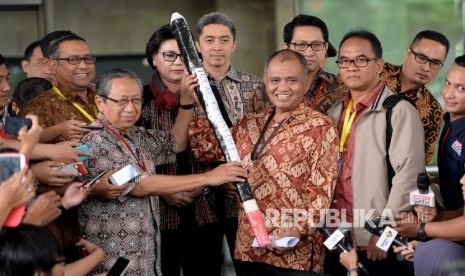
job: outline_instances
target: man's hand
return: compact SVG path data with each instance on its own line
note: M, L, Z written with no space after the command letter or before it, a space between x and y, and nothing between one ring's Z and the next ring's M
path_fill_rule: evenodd
M83 161L77 155L84 155L89 156L90 154L89 152L76 150L74 147L81 144L77 142L68 141L62 142L55 144L44 144L41 146L47 146L51 148L48 152L48 159L68 163Z
M414 249L415 249L417 245L417 241L415 240L413 241L412 241L407 244L408 248L403 247L399 246L400 247L393 246L394 250L395 253L399 253L408 261L412 261L414 256Z
M235 185L232 183L227 183L222 186L224 190L225 196L225 197L229 199L233 199L237 197L238 196L237 189L236 185Z
M7 208L11 209L26 203L35 195L35 191L33 183L34 179L33 173L26 168L15 174L0 184L0 201L3 208ZM22 181L25 176L25 181Z
M32 125L30 129L28 131L26 126L23 126L20 130L18 134L18 138L21 142L21 148L19 152L26 155L26 156L30 156L34 148L37 144L39 142L41 131L42 133L42 128L39 124L38 117L35 115L27 115L26 118L28 118L32 120Z
M50 186L63 186L71 182L74 178L74 174L69 172L57 171L52 168L64 165L66 163L55 161L42 161L31 166L31 169L39 181L40 182Z
M396 217L401 220L396 220L396 226L394 229L399 232L398 233L400 236L410 238L416 238L417 236L418 229L420 224L420 220L415 216L411 213L404 213L406 212L399 214L400 215Z
M96 195L98 195L108 199L117 199L121 194L127 187L129 185L125 184L121 186L113 185L108 182L108 178L117 170L114 169L109 171L105 174L95 183L91 192L91 194Z
M62 198L61 199L62 205L65 209L69 209L78 205L87 197L90 192L90 190L93 188L89 187L89 188L83 186L84 184L80 182L75 182L70 185L67 188Z
M230 163L223 164L210 171L204 173L205 176L207 176L207 185L217 186L229 182L244 182L246 175L245 169L242 166L242 162L228 162Z
M64 137L68 140L72 140L79 141L83 136L85 134L90 131L89 129L81 128L81 126L86 125L85 123L77 120L68 120L63 122L58 125L58 129L59 137L60 135Z
M417 214L417 216L421 222L425 223L430 222L436 219L438 214L438 211L436 207L419 206L415 206L414 209Z
M367 256L368 259L374 261L383 260L387 258L387 252L384 251L380 249L376 246L376 244L379 238L378 236L372 235L371 237L368 245Z
M54 191L50 191L40 195L28 208L23 223L32 224L38 226L44 226L48 224L58 217L61 213L58 206L61 206L61 197Z
M180 208L178 207L186 206L194 200L194 198L189 196L188 192L180 192L175 194L167 195L162 197L169 206Z

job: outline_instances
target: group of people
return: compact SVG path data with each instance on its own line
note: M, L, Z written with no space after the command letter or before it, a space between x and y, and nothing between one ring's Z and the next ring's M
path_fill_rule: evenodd
M446 113L425 85L437 76L448 54L449 42L441 33L430 30L420 31L406 50L403 65L384 63L382 46L376 35L365 29L352 30L344 36L337 49L330 43L327 25L316 16L298 15L285 25L283 31L283 49L271 54L265 64L262 78L232 67L231 58L237 45L235 22L226 14L215 12L202 16L196 25L195 43L211 85L218 89L218 98L233 126L231 130L242 162L225 162L225 157L196 93L197 77L188 73L173 32L168 24L153 32L146 45L146 58L154 73L145 87L133 72L123 69L107 70L96 77L96 60L87 41L70 31L55 31L27 47L22 65L28 78L20 82L10 96L9 75L5 60L0 55L0 102L2 121L9 116L32 117L33 125L30 130L22 129L17 137L2 133L1 146L18 150L30 158L30 166L0 185L0 220L4 221L13 208L26 203L28 209L20 227L3 227L0 237L0 269L7 275L78 275L106 273L120 256L130 260L126 275L181 275L221 275L223 236L227 241L237 275L270 275L357 274L359 261L371 275L391 275L408 272L396 259L392 250L388 253L375 246L380 238L364 229L365 220L384 215L398 216L395 228L401 236L421 239L395 251L414 261L416 275L436 275L445 263L465 258L465 247L453 241L463 241L463 200L460 181L465 172L462 150L462 122L465 115L465 56L458 57L448 73L442 91ZM409 201L409 193L416 189L417 176L432 159L444 114L445 124L439 143L439 181L445 209L412 207ZM252 189L272 244L261 249L253 246L255 237L234 184L246 180ZM322 245L326 237L318 230L322 222L336 222L328 227L336 228L343 222L350 225L354 249L349 253L331 252ZM110 184L109 177L128 164L136 166L143 173L121 186ZM80 176L55 169L65 164L82 161L88 173ZM329 57L336 57L338 76L323 70ZM426 254L430 245L452 254L432 257ZM388 109L384 103L397 94L404 96ZM103 176L92 186L85 183L103 172ZM295 243L284 245L275 241L290 237ZM88 145L90 152L75 149L80 144ZM413 213L416 218L412 221L404 212ZM22 255L21 264L13 252Z

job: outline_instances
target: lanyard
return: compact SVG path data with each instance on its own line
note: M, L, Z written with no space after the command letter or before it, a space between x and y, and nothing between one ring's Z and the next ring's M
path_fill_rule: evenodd
M80 105L73 101L71 101L64 96L59 89L55 86L53 88L54 92L72 104L91 122L95 121L94 120L94 118L83 109ZM95 106L94 107L94 113L96 113Z
M97 118L96 120L100 123L108 130L118 138L124 145L131 154L136 162L137 162L139 166L144 172L146 171L146 167L143 161L137 158L136 156L129 145L127 144L126 139L118 132L120 131L115 130L112 128L107 124L101 120Z
M325 81L324 78L318 88L314 98L313 99L310 106L313 110L320 96L322 91L325 84Z
M342 130L340 143L339 150L342 153L344 150L344 146L348 137L350 130L352 124L356 115L356 111L352 112L353 100L351 99L347 107L345 116L344 121L343 128Z
M255 145L251 155L251 160L254 161L260 156L266 146L270 143L271 139L275 136L277 132L282 126L285 121L287 121L287 118L281 121L274 129L262 146L260 148L261 141L264 137L264 136L273 117L275 113L274 109L271 115L270 115L263 128L260 132L259 137Z

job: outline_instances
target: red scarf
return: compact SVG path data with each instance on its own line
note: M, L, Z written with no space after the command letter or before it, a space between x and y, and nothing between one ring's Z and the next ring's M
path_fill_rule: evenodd
M157 106L162 107L167 110L170 110L178 107L179 103L179 95L168 90L164 85L161 80L157 71L155 70L152 76L150 83L150 89L154 97L156 107Z

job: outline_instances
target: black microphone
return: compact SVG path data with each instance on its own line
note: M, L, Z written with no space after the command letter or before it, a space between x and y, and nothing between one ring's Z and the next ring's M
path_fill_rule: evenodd
M373 220L368 220L365 222L365 226L364 228L372 234L376 235L377 237L381 236L383 232L386 227L386 223L385 225L381 220L381 217L378 217ZM393 241L394 244L407 248L407 245L401 236L396 236ZM385 218L385 222L392 221L388 218Z
M434 193L430 188L429 178L427 174L428 173L423 172L418 174L417 181L417 190L412 191L410 194L410 204L414 206L420 206L435 207L435 197Z
M350 235L350 230L348 226L342 222L339 230L344 234L344 238L341 239L341 240L335 245L344 252L347 253L353 249L352 243ZM332 235L331 230L324 225L321 229L322 234L323 233L326 238L328 238ZM357 265L359 269L363 271L366 275L369 275L369 273L361 262L358 262Z

